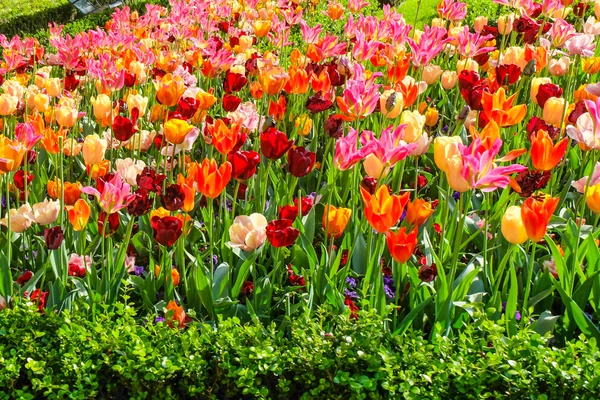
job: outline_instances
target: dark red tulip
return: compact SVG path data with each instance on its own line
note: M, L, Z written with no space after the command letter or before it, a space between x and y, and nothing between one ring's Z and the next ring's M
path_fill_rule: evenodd
M271 127L260 134L260 145L262 154L269 159L275 160L281 158L290 148L294 142L287 137L284 133L272 127Z
M315 114L326 110L333 107L333 103L329 100L324 99L322 96L321 90L315 94L307 99L306 107L311 113Z
M477 110L479 111L483 110L483 105L482 107L481 101L483 97L483 92L489 92L489 88L486 82L480 80L476 85L469 90L461 90L461 94L464 99L469 107L473 110Z
M102 193L103 191L105 182L109 182L110 181L114 178L115 174L113 173L108 173L103 177L99 177L97 181L96 182L96 189L100 192Z
M576 124L577 120L580 116L588 111L584 101L581 100L576 103L575 107L571 112L568 117L568 121L573 124Z
M75 74L71 71L70 71L65 74L64 82L65 90L71 92L75 90L79 84L80 81ZM1 81L1 76L0 79L0 85L2 84Z
M22 275L17 278L17 283L22 286L26 283L33 277L33 273L29 270L25 270Z
M371 177L365 176L362 181L360 185L363 188L369 193L372 195L374 195L376 191L377 187L377 181L376 179Z
M161 194L161 201L164 208L170 211L176 211L182 208L184 203L185 198L185 194L181 188L181 185L177 184L172 184L166 187L165 194Z
M49 294L49 292L43 292L39 289L35 289L31 294L25 293L25 297L28 297L33 303L38 304L38 309L41 313L42 312L46 305L47 297Z
M304 176L311 172L314 166L316 159L316 154L308 150L304 147L300 146L294 146L288 150L288 168L290 173L294 176L299 178Z
M260 154L256 152L252 151L237 151L228 154L227 158L232 166L232 176L236 179L242 180L246 180L253 176L256 172L257 167L260 162Z
M527 137L530 138L532 134L536 134L539 130L543 130L547 132L553 140L557 139L560 133L560 129L552 125L547 124L543 119L535 116L533 116L529 121L526 127L526 130L528 134Z
M55 250L59 248L63 241L64 235L61 226L56 226L52 228L44 228L44 239L46 246L49 250Z
M14 178L14 181L15 187L21 191L25 191L25 174L23 170L19 169L15 174L13 178ZM27 177L27 184L30 185L34 178L34 174L28 174Z
M153 201L149 197L148 192L141 188L133 193L134 199L127 207L127 211L130 215L135 216L141 216L146 214L152 209L153 205Z
M464 90L469 91L480 81L480 77L478 73L474 71L466 70L462 70L458 77L458 82L461 92Z
M346 82L346 76L339 73L338 68L337 62L333 61L327 65L327 70L330 80L332 86L335 87L343 86Z
M489 26L490 25L485 25L482 30L481 35L482 36L492 35L494 40L495 39L496 39L498 35L498 31L497 27Z
M576 4L573 8L573 12L577 17L582 18L589 9L590 7L590 3L578 2L580 3Z
M223 85L225 93L231 93L240 91L247 83L247 79L244 75L227 71Z
M152 218L151 224L155 235L154 238L160 244L168 247L173 245L175 243L182 233L182 221L176 217L170 216L160 217L156 216Z
M519 67L513 64L509 64L505 65L500 65L496 68L496 72L497 80L501 85L511 85L517 82L519 78L521 71Z
M158 193L162 191L162 183L166 176L162 174L156 174L155 170L148 167L145 167L141 173L137 175L136 180L138 186L142 189L148 192L153 192Z
M109 215L107 222L108 222L106 232L104 229L104 223L106 218L106 214L103 210L99 215L98 220L98 231L101 236L107 237L111 235L117 231L119 227L120 222L120 218L118 212Z
M291 220L276 220L269 222L266 228L266 235L268 239L272 246L277 247L286 247L292 245L296 240L300 234L300 231L292 227L293 221Z
M187 120L193 117L197 111L199 106L199 102L194 98L188 97L184 97L186 98L181 98L178 102L176 112L180 114L180 118L178 119Z
M135 85L136 79L136 75L128 72L125 72L124 77L124 85L127 87L132 87Z
M483 52L473 57L474 61L480 66L484 66L488 61L490 57L490 53L488 52Z
M334 114L329 116L325 123L325 131L327 135L335 139L340 138L343 134L343 120L339 115Z
M223 97L223 107L224 111L228 112L232 112L236 110L239 106L241 103L241 98L238 97L234 95L226 94Z
M539 86L538 92L536 98L539 106L543 108L547 100L552 97L561 97L563 92L562 88L559 86L551 83L547 83Z

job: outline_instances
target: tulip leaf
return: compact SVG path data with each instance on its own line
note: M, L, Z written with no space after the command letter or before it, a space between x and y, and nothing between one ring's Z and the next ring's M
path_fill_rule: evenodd
M215 270L212 285L212 295L216 305L217 300L229 295L229 287L230 283L229 272L230 268L227 263L221 263Z
M248 276L250 273L253 262L254 264L255 256L245 260L239 268L237 272L235 282L231 292L232 298L236 299L240 292L244 282L246 281Z
M362 275L366 274L367 258L367 249L366 242L361 231L357 236L355 244L353 249L352 260L352 268L357 274Z
M393 336L401 335L405 333L410 327L413 321L422 310L433 301L434 297L429 297L420 303L414 308L404 317L397 330L393 332Z
M569 315L571 319L575 321L580 330L588 337L594 337L597 341L600 340L600 330L583 311L579 306L568 294L554 277L551 278L555 287L558 291Z
M510 273L510 286L506 303L505 312L506 328L509 336L514 336L517 332L516 320L516 316L518 296L518 283L515 268L511 266L509 273Z
M538 333L542 335L553 331L555 325L560 315L552 315L552 313L548 311L544 311L538 318L534 325L534 330Z
M8 303L12 294L12 285L13 279L10 264L7 259L5 254L2 250L0 253L0 293Z

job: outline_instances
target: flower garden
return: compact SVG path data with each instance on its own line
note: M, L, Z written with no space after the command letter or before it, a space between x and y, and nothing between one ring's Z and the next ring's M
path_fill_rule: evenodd
M500 6L497 19L468 14L467 3L442 0L432 21L406 20L395 7L358 1L172 1L168 4L147 4L143 10L116 9L103 27L70 34L54 23L44 44L35 37L0 36L0 349L0 398L182 398L537 398L597 398L600 391L600 130L600 2L564 0L495 0Z

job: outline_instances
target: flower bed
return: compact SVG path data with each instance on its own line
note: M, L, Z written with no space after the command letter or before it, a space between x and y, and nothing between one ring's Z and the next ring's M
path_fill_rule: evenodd
M0 169L3 198L0 243L0 293L3 307L25 297L43 312L78 309L91 319L114 310L125 291L141 316L161 314L170 326L184 328L192 322L235 317L247 322L280 323L295 315L311 315L321 308L356 319L361 309L389 318L386 329L399 334L413 328L433 337L454 335L483 315L504 325L509 336L526 326L564 341L579 333L598 339L600 177L599 52L597 45L599 4L525 3L505 4L495 27L481 16L470 26L460 24L467 14L465 3L445 1L438 5L438 18L418 31L387 5L379 17L366 2L314 4L220 1L172 2L169 8L149 4L143 16L126 8L115 12L105 28L66 36L59 27L51 27L48 49L32 39L2 38Z

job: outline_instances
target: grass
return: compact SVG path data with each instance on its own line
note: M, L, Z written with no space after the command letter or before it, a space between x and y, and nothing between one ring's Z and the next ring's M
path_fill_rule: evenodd
M433 18L437 17L437 5L440 0L407 0L398 7L399 12L402 13L407 23L412 25L421 30L426 23L430 23ZM416 14L418 9L418 15Z

